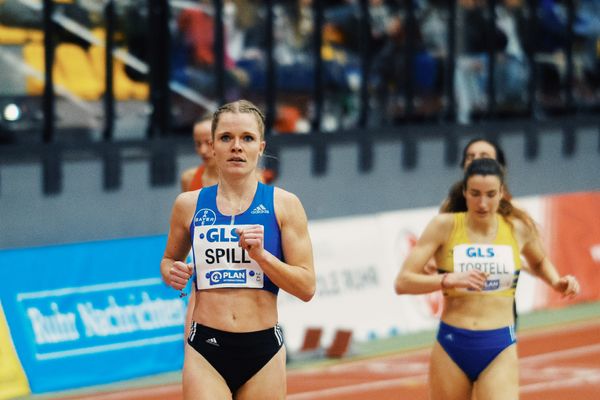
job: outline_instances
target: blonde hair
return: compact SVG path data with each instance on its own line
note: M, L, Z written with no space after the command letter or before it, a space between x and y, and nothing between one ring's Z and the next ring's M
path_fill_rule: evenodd
M265 122L265 118L263 114L256 105L249 101L244 99L232 102L231 102L221 106L213 113L211 130L213 139L214 141L214 135L220 119L221 114L226 113L248 113L254 115L259 129L261 140L264 140Z

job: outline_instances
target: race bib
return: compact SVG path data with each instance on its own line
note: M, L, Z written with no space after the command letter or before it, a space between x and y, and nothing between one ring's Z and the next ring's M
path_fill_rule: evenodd
M194 258L197 275L197 289L234 288L264 288L264 273L256 261L250 258L247 252L239 246L239 237L234 230L247 227L251 225L202 225L194 227L194 236L193 240Z
M488 274L485 286L483 291L489 292L506 290L512 288L515 277L515 266L512 246L506 245L467 244L462 244L454 247L453 252L454 268L454 272L465 272L474 269L479 270ZM469 289L461 288L456 291L469 291Z

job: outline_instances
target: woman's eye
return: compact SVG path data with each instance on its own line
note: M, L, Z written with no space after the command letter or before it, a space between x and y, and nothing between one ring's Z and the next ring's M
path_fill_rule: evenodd
M243 140L246 142L250 142L254 141L254 137L252 136L246 135L248 136L244 136Z
M222 135L224 136L221 136L221 140L222 142L226 142L230 141L230 136L226 135Z

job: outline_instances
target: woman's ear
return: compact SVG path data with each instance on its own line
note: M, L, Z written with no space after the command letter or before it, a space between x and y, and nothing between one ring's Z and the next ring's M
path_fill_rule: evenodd
M266 141L263 140L261 143L259 153L259 157L262 157L263 155L263 153L266 147Z

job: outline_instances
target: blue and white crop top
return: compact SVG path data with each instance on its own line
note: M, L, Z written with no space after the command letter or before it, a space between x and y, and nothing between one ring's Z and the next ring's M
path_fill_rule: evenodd
M217 185L206 187L200 190L195 213L190 228L195 275L196 290L205 290L223 288L247 288L267 290L277 295L279 289L262 270L256 261L250 258L245 250L238 246L239 238L234 230L250 225L262 225L264 229L264 248L279 259L283 259L281 244L281 236L274 209L274 187L259 183L254 198L249 208L244 212L234 217L221 214L216 206Z

